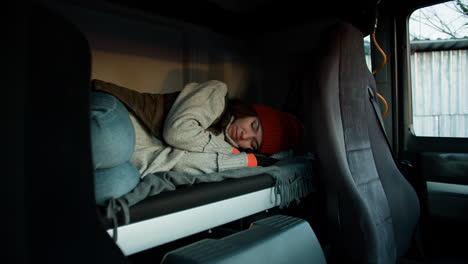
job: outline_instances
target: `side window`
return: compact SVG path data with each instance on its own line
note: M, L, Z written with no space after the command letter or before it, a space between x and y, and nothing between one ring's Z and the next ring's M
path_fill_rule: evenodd
M456 0L419 9L413 12L410 17L409 26L411 53L411 83L412 105L412 126L415 136L436 137L468 137L468 2L464 0Z
M366 36L365 38L364 36L364 50L366 63L369 70L370 71L372 72L371 52L370 36Z

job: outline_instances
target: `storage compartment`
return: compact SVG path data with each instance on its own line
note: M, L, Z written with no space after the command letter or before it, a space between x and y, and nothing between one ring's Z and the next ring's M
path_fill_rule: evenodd
M275 215L252 223L249 229L220 239L205 239L167 253L164 257L162 263L166 264L187 263L298 263L326 263L325 257L321 247L313 231L308 223L302 219L279 215Z

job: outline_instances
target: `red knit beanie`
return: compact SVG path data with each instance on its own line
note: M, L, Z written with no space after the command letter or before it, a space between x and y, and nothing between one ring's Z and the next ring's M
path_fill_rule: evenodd
M273 154L282 150L291 149L298 145L300 142L304 133L304 128L301 122L292 114L285 112L278 111L264 105L251 105L251 106L257 114L263 130L263 137L259 152L263 154Z

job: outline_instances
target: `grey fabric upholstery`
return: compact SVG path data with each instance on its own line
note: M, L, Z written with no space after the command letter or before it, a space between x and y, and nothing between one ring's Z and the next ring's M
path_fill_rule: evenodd
M375 115L368 114L369 121L368 123L369 127L371 144L375 162L380 179L384 188L385 194L389 203L394 229L395 241L397 256L402 256L410 246L412 241L412 237L419 218L420 212L419 200L413 188L403 176L393 161L392 154L381 130L377 119ZM372 108L367 111L371 112ZM370 107L368 103L368 108Z
M309 131L314 131L311 137L322 168L320 175L327 189L327 201L332 251L332 256L339 257L349 263L393 263L408 250L419 216L419 203L415 192L398 170L369 99L368 86L375 90L375 82L365 63L363 45L363 37L359 30L348 24L340 23L330 29L322 38L323 44L315 64L308 72L304 86L304 98L311 106L311 112L305 119L306 129L310 127ZM331 259L337 261L341 259Z

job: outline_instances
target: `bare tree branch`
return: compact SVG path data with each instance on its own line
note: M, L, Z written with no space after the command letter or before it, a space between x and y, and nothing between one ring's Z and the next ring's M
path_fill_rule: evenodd
M426 10L421 10L420 12L422 16L422 19L418 21L419 20L415 20L418 22L428 26L440 32L448 35L451 37L455 38L454 34L450 31L450 29L438 15L434 12L433 11L431 15L424 11ZM438 23L435 22L434 17L436 18Z
M468 16L468 5L464 4L461 0L457 0L455 1L457 8L458 6L457 10L461 13L466 16Z
M438 11L440 11L434 7L424 8L415 13L411 16L411 20L431 28L437 31L446 35L451 38L456 38L461 37L458 35L462 35L463 29L468 25L468 21L464 23L458 19L468 19L468 9L467 5L462 3L462 0L453 0L455 1L448 2L444 4L445 7L459 14L454 16L446 17L447 16L441 17ZM416 36L413 34L414 38ZM425 37L419 36L421 38Z

